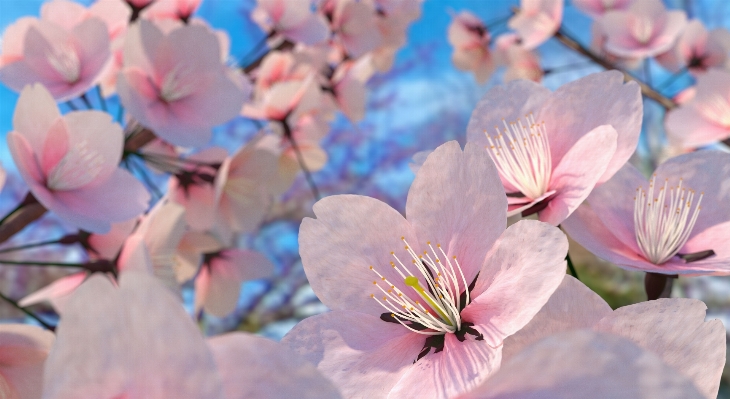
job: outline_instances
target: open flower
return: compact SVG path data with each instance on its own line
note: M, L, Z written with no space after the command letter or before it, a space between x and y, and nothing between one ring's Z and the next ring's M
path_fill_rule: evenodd
M453 16L453 20L448 29L448 40L454 49L452 55L452 61L456 67L462 70L474 72L477 83L484 83L491 76L495 69L495 63L493 59L493 55L489 48L490 39L490 35L484 23L475 15L467 11L463 11L458 14Z
M656 57L657 61L666 68L675 73L686 67L690 73L696 76L702 74L712 67L722 68L727 61L730 50L730 30L719 28L708 32L701 20L692 20L686 26L672 48L668 51Z
M506 199L495 168L484 150L470 143L463 150L453 141L436 148L419 170L409 192L406 206L407 220L396 211L380 201L364 196L344 195L326 197L313 205L316 219L304 218L299 237L303 267L315 293L333 311L302 320L282 341L318 365L319 370L330 377L346 397L414 397L449 398L475 387L499 366L502 341L525 325L546 301L564 275L567 240L559 230L539 221L521 221L506 230Z
M147 207L149 196L142 184L126 171L118 167L122 155L123 135L121 127L113 121L109 114L96 111L86 111L72 112L62 116L49 92L42 85L37 84L24 88L18 101L13 118L14 131L8 133L8 145L20 173L39 202L66 222L81 229L94 232L107 232L113 223L130 219L142 213Z
M206 342L177 299L146 273L131 272L121 276L118 288L100 275L91 276L74 294L57 328L57 340L47 360L43 385L43 399L112 398L140 398L145 397L187 399L284 398L299 397L309 399L321 398L334 399L340 397L335 388L308 363L275 342L241 333L228 334L212 338Z
M540 220L556 225L562 222L583 202L595 185L608 180L632 155L637 145L642 119L642 104L639 86L632 82L623 85L623 75L615 70L590 75L565 85L552 93L544 87L530 81L514 81L491 90L482 98L473 112L467 130L467 140L487 148L499 171L508 197L509 215L538 213Z
M10 399L37 399L41 397L41 390L44 364L55 338L54 334L34 326L18 324L0 324L0 397Z
M644 350L656 355L667 368L689 380L706 398L716 398L725 361L725 328L720 320L706 321L706 305L699 300L682 298L659 299L626 306L614 310L599 296L575 278L565 275L564 280L545 305L525 327L504 341L503 362L508 363L527 347L552 335L572 331L589 329L599 333L608 334L628 339Z
M70 1L51 1L42 6L40 19L28 17L20 19L8 27L3 36L2 56L0 54L0 80L12 89L19 92L28 84L41 83L47 88L56 100L63 101L73 98L84 93L94 85L110 57L110 39L107 26L101 18L95 16L82 6Z
M530 50L534 49L547 40L558 30L562 22L563 10L563 0L521 0L520 4L520 8L516 15L509 20L508 26L516 31L521 40L521 45L526 49Z
M311 1L306 0L298 1L274 0L257 0L257 7L253 10L251 17L262 29L273 34L280 35L293 42L299 42L310 45L322 42L328 38L330 32L327 21L320 12L311 10Z
M659 357L628 340L614 335L583 330L551 336L525 349L512 359L506 360L498 372L479 387L457 399L525 399L546 398L579 399L587 398L600 399L630 398L635 399L708 399L697 390L690 380L668 366Z
M545 74L539 58L536 52L525 48L519 43L519 37L513 33L499 35L495 41L496 48L495 53L496 62L502 66L506 67L503 77L504 82L522 79L534 81L539 83Z
M730 154L714 151L702 151L677 156L661 164L648 182L633 166L627 164L609 181L593 191L587 200L588 205L582 206L562 225L572 238L599 257L628 269L671 275L682 274L730 274L730 248L726 242L730 234Z
M693 97L681 104L679 108L669 111L665 121L668 138L672 145L687 149L695 148L710 144L730 137L730 72L719 69L712 69L697 78L696 92Z
M686 15L684 11L667 11L660 0L641 0L633 2L627 10L615 10L605 13L599 21L606 36L605 49L612 54L621 57L642 59L660 54L671 48L675 41L686 25Z
M219 38L208 28L200 25L183 25L166 34L149 21L142 20L129 27L126 35L124 53L124 66L118 78L117 88L121 101L132 116L143 125L151 129L161 138L173 144L183 146L202 146L210 140L212 127L234 118L242 107L246 94L241 82L231 74L221 62Z

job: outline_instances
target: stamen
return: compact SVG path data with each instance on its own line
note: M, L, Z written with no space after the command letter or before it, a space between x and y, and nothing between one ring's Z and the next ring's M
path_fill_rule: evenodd
M183 70L178 66L164 76L160 89L160 98L166 102L174 102L190 95L195 91L194 82L189 73Z
M664 263L677 254L687 240L696 222L701 209L700 205L704 193L700 193L692 212L696 192L682 187L683 182L681 178L676 187L668 187L668 179L665 180L664 186L658 190L658 196L654 198L655 181L656 173L650 181L648 193L639 186L635 199L634 219L637 244L646 258L653 263L659 265Z
M101 172L101 168L104 162L103 156L95 150L91 148L86 140L76 143L49 173L46 184L49 189L54 190L70 190L79 188L91 182Z
M72 45L68 43L49 49L46 55L47 60L50 65L63 79L67 83L71 84L76 83L79 79L81 70L80 61L76 51Z
M484 131L489 143L488 149L499 171L501 176L527 197L531 199L538 198L547 192L552 170L552 162L545 123L536 124L532 114L526 116L529 128L520 121L513 122L509 124L503 120L505 129L501 132L497 128L497 134L493 137Z

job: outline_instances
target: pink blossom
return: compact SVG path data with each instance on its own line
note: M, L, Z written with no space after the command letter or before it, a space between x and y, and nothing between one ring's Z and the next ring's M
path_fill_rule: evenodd
M57 101L63 101L73 98L85 92L95 84L110 57L110 40L107 26L103 20L95 16L82 6L71 1L57 0L42 5L40 19L28 17L20 19L8 27L3 36L3 48L0 57L0 80L12 89L19 92L28 84L42 83Z
M473 113L467 129L467 141L486 147L498 167L508 198L508 215L538 213L540 220L556 225L562 222L583 202L595 185L606 181L627 161L636 148L642 120L642 104L639 86L632 82L624 84L622 74L615 70L590 75L565 85L553 92L535 83L527 81L514 81L491 90L481 99Z
M524 328L504 341L503 360L508 363L527 347L549 336L559 337L564 332L587 329L628 339L641 348L659 357L664 365L690 381L707 398L716 398L725 361L725 330L721 321L717 320L706 321L706 305L699 300L680 298L660 299L622 307L614 310L599 296L579 281L566 275L563 282L540 311Z
M573 0L572 3L578 9L595 19L599 18L607 12L615 10L625 10L629 8L632 3L637 0Z
M539 83L544 76L544 72L538 56L535 51L531 51L524 48L519 42L519 37L515 34L502 34L495 41L496 45L495 58L498 64L506 67L503 77L505 82L522 79L534 81Z
M695 148L710 144L730 137L730 72L719 69L712 69L697 78L696 94L688 101L682 103L679 108L668 112L665 123L668 138L671 144L684 148Z
M10 399L37 399L41 397L41 387L44 363L56 337L50 332L34 326L18 324L0 324L0 397Z
M106 232L111 228L110 223L124 221L136 216L146 209L149 196L142 184L126 171L118 167L122 155L123 135L121 127L113 122L110 115L96 111L73 112L62 116L49 92L42 85L36 84L23 89L17 104L13 119L14 131L8 134L8 146L20 173L39 202L66 222L78 228L93 232Z
M563 0L520 0L520 8L516 15L509 20L508 25L512 29L516 30L521 40L521 44L528 50L534 49L554 35L560 27L562 21L563 11Z
M318 374L312 365L300 359L275 342L240 333L222 335L206 341L177 300L154 279L143 273L130 272L121 276L118 288L102 276L94 275L75 292L57 328L57 340L47 361L43 383L43 399L112 398L138 398L145 397L183 399L285 398L297 391L302 398L339 398L338 393L325 378Z
M691 381L663 362L661 358L628 340L614 335L584 330L577 330L549 337L525 349L518 355L504 362L499 371L475 390L459 397L458 399L523 399L546 398L577 399L587 398L600 399L630 398L635 399L705 399Z
M382 39L378 26L377 14L374 6L372 2L365 2L353 0L328 0L325 4L324 9L331 14L332 21L331 27L338 44L342 46L344 52L352 58L357 58L364 54L377 48L382 43Z
M179 27L166 34L149 21L142 20L129 28L125 41L124 56L124 67L118 78L117 89L122 102L131 115L143 125L151 129L161 138L173 144L184 146L202 146L210 140L212 127L230 120L238 114L245 99L244 84L238 77L234 77L220 61L220 47L218 37L206 27L189 25ZM191 52L197 56L190 57Z
M379 46L371 52L373 67L380 72L385 72L392 68L396 52L407 42L406 34L409 24L420 17L422 0L383 0L376 1L377 15L377 23L382 40Z
M147 7L142 11L141 16L144 18L156 20L163 19L173 19L187 22L200 5L203 0L157 0L148 7Z
M484 23L475 15L467 11L463 11L458 14L453 16L453 20L448 29L448 38L449 42L454 48L452 55L452 61L456 67L462 70L474 72L477 82L481 84L485 82L492 74L495 68L495 64L492 53L489 48L490 36Z
M605 47L609 53L626 58L637 58L641 59L657 55L669 50L686 25L686 14L682 11L667 11L660 0L642 0L634 2L627 10L615 10L605 13L599 21L607 39Z
M449 398L475 387L499 366L502 341L525 325L546 301L565 273L566 238L559 230L539 221L521 221L506 230L506 202L496 169L485 150L469 143L463 152L456 141L441 146L430 154L418 172L409 193L406 205L407 220L396 211L378 200L363 196L341 195L327 197L314 204L316 219L304 218L300 230L300 251L305 272L315 293L333 311L303 320L281 341L318 365L319 370L330 377L346 397L414 397Z
M325 41L330 33L327 21L320 12L311 10L312 1L306 0L297 1L275 0L257 0L257 7L253 10L251 17L264 31L279 35L293 42L299 42L310 45Z
M582 206L562 225L572 238L598 256L626 269L665 274L730 274L730 249L725 242L730 235L730 193L727 189L730 175L730 155L715 151L702 151L677 156L661 164L648 182L633 166L627 164L609 181L593 190L587 201L588 205Z
M677 72L686 67L694 75L699 75L714 67L722 68L728 59L728 52L730 52L730 31L721 28L708 32L701 21L693 20L688 23L671 49L656 57L657 61L670 71Z
M373 66L370 56L364 56L355 61L346 61L340 64L335 70L331 79L331 91L338 107L348 119L354 123L361 121L364 118L366 105L367 93L366 83L375 72Z

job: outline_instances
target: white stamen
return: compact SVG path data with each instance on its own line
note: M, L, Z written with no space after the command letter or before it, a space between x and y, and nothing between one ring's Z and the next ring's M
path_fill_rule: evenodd
M67 44L60 47L55 47L45 54L46 55L48 62L54 70L59 73L65 82L71 84L76 82L79 80L81 69L80 60L76 51L71 44Z
M654 21L649 18L641 16L630 15L629 28L632 35L639 43L644 44L648 43L652 37L654 32Z
M536 124L531 114L526 117L529 124L529 129L519 121L508 124L503 120L505 128L501 133L497 127L497 135L492 137L485 131L489 144L488 149L502 177L530 199L538 198L547 192L552 170L552 164L545 123Z
M648 260L657 265L662 264L677 254L688 239L698 217L703 193L700 194L694 206L695 191L682 188L682 178L676 187L668 188L668 179L665 180L664 186L659 189L658 196L654 198L655 174L650 181L648 193L639 186L635 199L634 217L637 245ZM694 207L694 212L690 211Z
M416 294L424 300L426 306L419 301L412 299L392 283L372 266L368 267L379 277L372 283L383 293L382 298L371 293L371 297L392 314L393 318L410 330L417 333L427 335L437 335L456 332L461 328L460 305L460 294L462 289L466 291L466 305L470 300L466 279L454 255L450 260L441 247L437 245L438 252L428 243L431 253L424 252L424 256L418 255L402 237L406 249L411 256L413 265L418 272L415 276L392 251L391 255L395 258L395 262L390 262L391 266L404 281L406 285L412 288ZM405 324L404 320L423 325L427 330L416 330ZM421 281L426 281L426 288L420 285ZM457 277L456 270L458 269L461 285ZM439 251L444 259L438 256Z
M87 141L83 140L73 146L51 171L47 177L47 187L52 190L72 190L83 186L91 182L101 172L101 168L104 163L104 157L89 146Z
M160 89L160 98L167 102L174 102L190 95L195 91L194 82L186 71L181 70L180 66L178 66L164 76Z

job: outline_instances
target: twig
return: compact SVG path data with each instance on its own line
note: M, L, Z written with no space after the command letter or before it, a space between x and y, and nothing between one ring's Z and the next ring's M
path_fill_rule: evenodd
M45 328L52 332L55 332L55 327L49 324L43 320L38 316L32 312L21 306L15 301L1 293L0 294L0 298L6 301L12 306L35 320Z
M284 127L284 135L289 141L295 153L298 162L312 191L313 195L318 202L321 198L320 193L316 185L312 176L311 172L306 165L302 154L300 149L296 141L293 137L290 127L286 121L281 121Z

